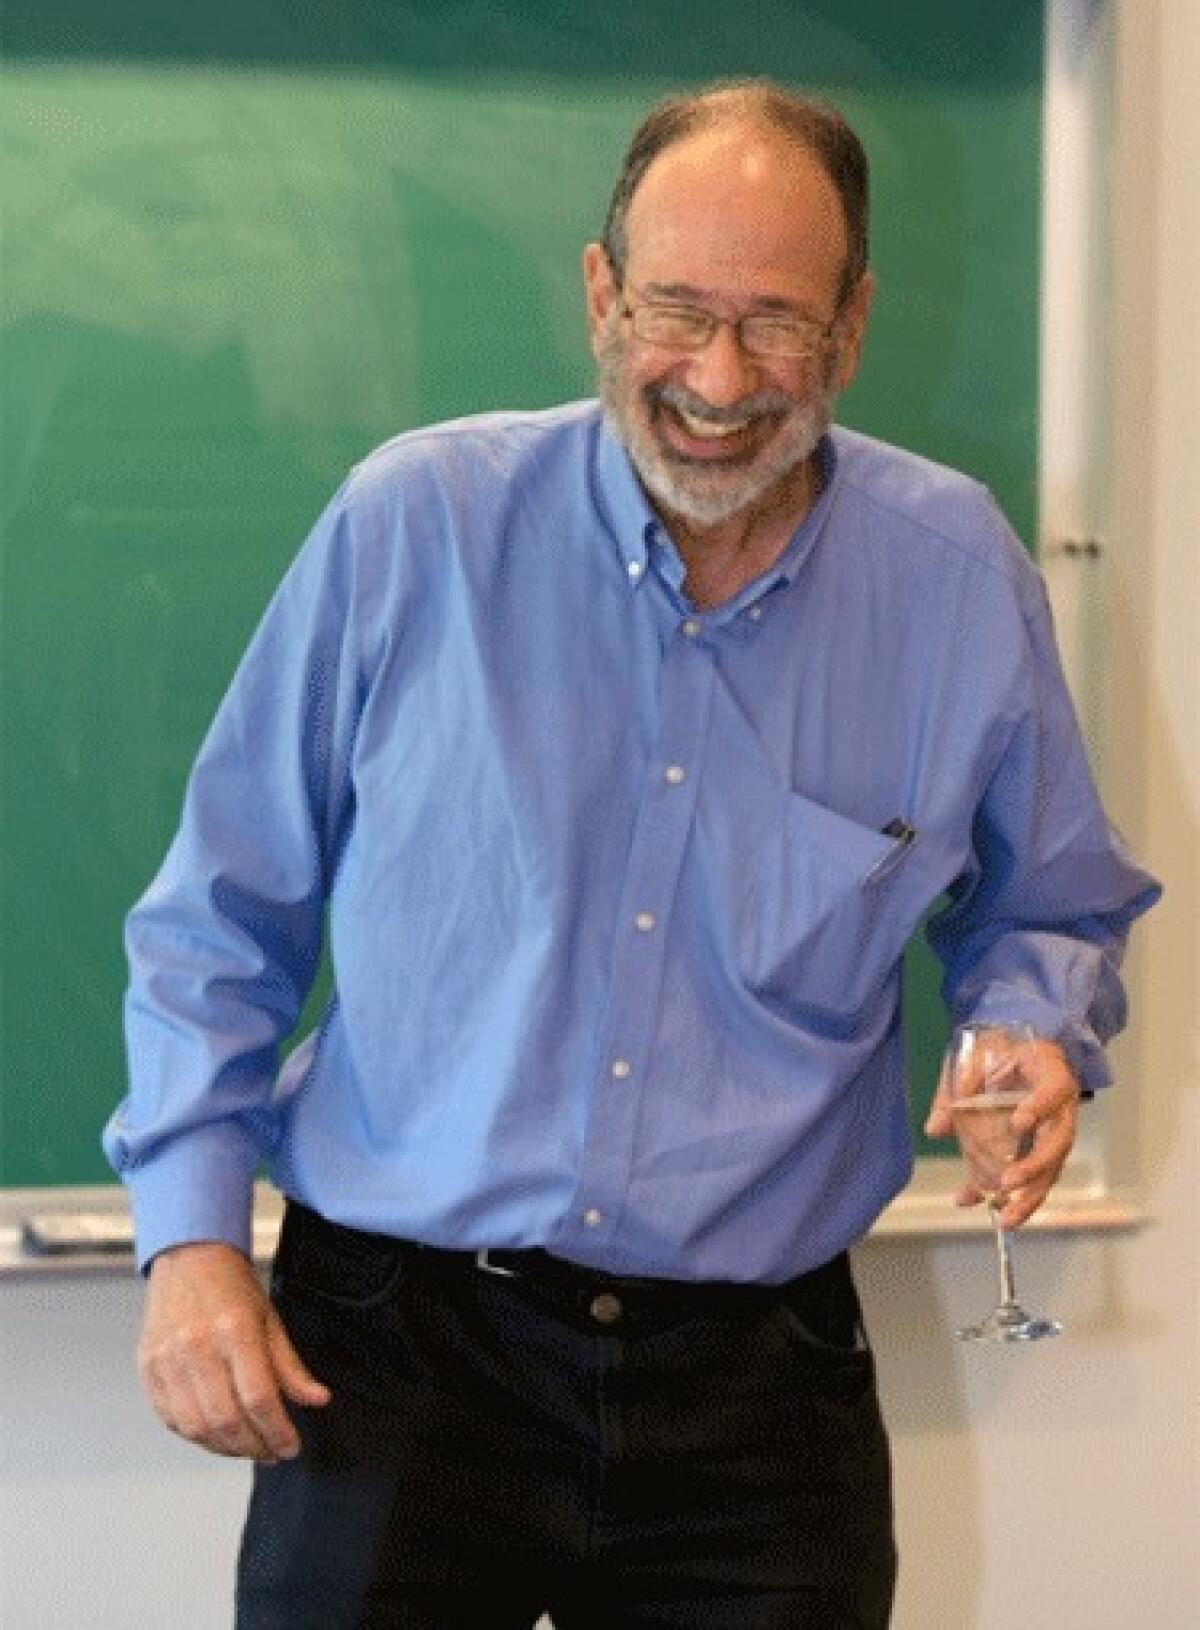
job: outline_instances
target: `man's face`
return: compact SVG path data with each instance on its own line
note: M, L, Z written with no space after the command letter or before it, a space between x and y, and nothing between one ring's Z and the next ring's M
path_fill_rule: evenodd
M827 426L835 397L853 377L871 289L867 277L846 301L836 333L810 357L771 357L748 353L729 326L720 326L706 346L684 351L636 337L626 310L644 303L684 304L730 320L756 313L791 316L826 325L835 318L846 255L844 219L836 190L814 159L771 138L728 127L700 134L669 149L652 163L633 198L627 222L628 256L623 284L619 289L601 247L590 244L585 256L591 330L602 401L645 486L665 512L700 527L722 523L786 487L798 475Z

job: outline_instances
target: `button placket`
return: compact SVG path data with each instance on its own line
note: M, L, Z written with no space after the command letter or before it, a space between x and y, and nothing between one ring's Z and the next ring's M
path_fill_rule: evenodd
M633 1169L645 1065L654 1045L670 909L695 812L697 777L683 766L699 762L710 710L715 676L710 653L690 639L667 643L654 737L671 742L676 756L650 765L638 808L622 889L610 967L611 1000L600 1075L591 1094L574 1215L593 1252L598 1239L620 1228L620 1214Z

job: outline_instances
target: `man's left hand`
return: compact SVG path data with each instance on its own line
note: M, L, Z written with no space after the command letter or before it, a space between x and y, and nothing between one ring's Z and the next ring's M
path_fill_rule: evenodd
M1043 1203L1062 1170L1076 1139L1079 1096L1079 1083L1059 1045L1042 1039L1020 1044L1030 1049L1035 1085L1014 1113L1013 1126L1018 1135L1031 1137L1028 1151L1006 1168L1001 1185L1009 1197L998 1219L1005 1228L1014 1228L1025 1222ZM924 1127L926 1135L935 1138L953 1136L953 1120L941 1081ZM980 1203L985 1196L969 1183L955 1192L955 1203L964 1207Z

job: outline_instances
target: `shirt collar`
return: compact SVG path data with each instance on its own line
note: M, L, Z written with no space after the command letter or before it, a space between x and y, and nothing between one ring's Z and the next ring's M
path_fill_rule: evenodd
M653 553L656 569L673 590L679 594L686 574L683 563L664 524L652 507L625 451L606 418L602 420L597 458L597 494L630 581L636 585L644 581ZM816 451L820 476L820 495L797 528L779 559L741 591L722 613L740 610L772 589L790 583L810 555L828 516L837 482L838 455L833 433L825 432Z
M623 564L631 582L640 583L644 578L649 564L650 552L659 536L665 536L665 530L650 504L625 451L605 416L601 423L596 463L596 494L602 511L614 538Z

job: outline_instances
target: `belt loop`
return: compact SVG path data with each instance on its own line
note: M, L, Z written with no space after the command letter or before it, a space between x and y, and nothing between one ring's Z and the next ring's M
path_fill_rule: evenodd
M475 1258L476 1266L480 1271L498 1276L516 1278L520 1276L513 1270L499 1265L491 1261L491 1254L488 1248L477 1250Z

